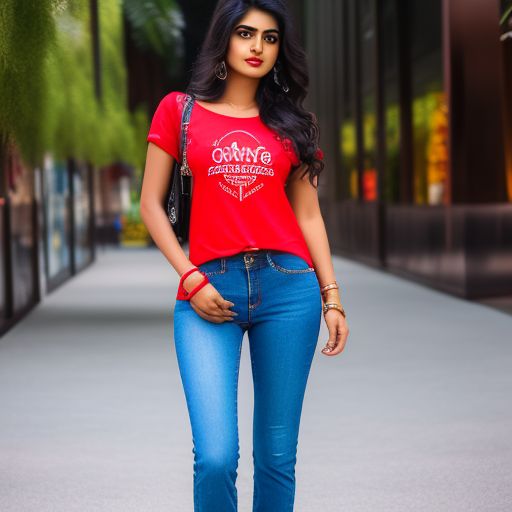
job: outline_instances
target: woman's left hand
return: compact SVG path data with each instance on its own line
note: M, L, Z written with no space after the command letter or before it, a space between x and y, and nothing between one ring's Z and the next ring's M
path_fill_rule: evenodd
M342 352L345 346L349 331L345 317L341 313L341 312L335 309L330 309L323 315L329 331L329 338L326 344L326 346L321 350L324 355L334 356Z

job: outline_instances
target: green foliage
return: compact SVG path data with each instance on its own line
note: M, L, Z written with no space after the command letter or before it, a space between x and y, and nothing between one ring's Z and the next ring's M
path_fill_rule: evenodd
M127 107L126 72L123 53L122 10L120 0L103 0L99 2L100 46L101 60L102 101L98 102L95 94L90 21L89 0L39 0L35 2L18 2L14 0L3 0L0 4L0 97L4 98L0 105L0 130L16 139L27 162L36 165L41 159L45 151L51 151L58 159L71 156L88 161L98 166L121 160L138 168L143 165L146 150L145 137L148 121L142 105L133 115Z
M147 0L143 2L139 0L124 0L123 5L130 27L131 36L140 50L149 52L160 56L169 77L175 77L180 74L183 65L184 53L183 29L185 25L185 20L176 0Z
M122 7L120 1L111 0L99 2L100 10L100 24L109 30L102 29L100 36L103 102L105 114L110 123L105 125L103 133L106 153L109 153L114 160L121 160L132 163L137 168L144 163L146 150L146 139L148 124L147 116L144 106L139 106L132 115L127 109L128 100L127 87L127 77L123 51L124 43L122 19Z
M16 0L1 0L0 5L0 99L0 132L17 140L20 149L28 162L34 163L42 153L45 127L43 122L46 87L44 74L45 56L49 46L55 38L55 29L52 12L59 2L48 0L39 0L35 2L20 2Z
M500 20L500 25L504 25L512 14L512 4L511 0L502 0L501 2L501 6L502 14Z

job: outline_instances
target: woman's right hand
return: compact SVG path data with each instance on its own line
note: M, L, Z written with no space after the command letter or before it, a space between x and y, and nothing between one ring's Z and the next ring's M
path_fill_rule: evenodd
M209 282L204 286L189 299L191 306L198 315L207 320L216 323L222 323L226 321L233 321L233 317L237 315L237 313L228 309L235 305L231 301L225 300L214 286ZM201 272L195 271L185 278L183 286L188 293L205 279Z

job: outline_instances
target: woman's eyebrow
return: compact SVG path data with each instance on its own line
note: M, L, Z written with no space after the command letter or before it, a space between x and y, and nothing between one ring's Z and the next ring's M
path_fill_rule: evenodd
M243 28L252 31L257 31L257 28L245 25L238 25L239 26L235 27L235 30L239 28ZM264 30L263 33L274 32L278 33L279 35L279 30L277 29L266 29L268 30Z

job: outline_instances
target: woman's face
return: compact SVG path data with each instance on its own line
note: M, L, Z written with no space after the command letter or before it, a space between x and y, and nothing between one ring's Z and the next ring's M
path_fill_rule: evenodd
M235 26L230 38L226 61L226 65L233 70L245 76L260 78L271 71L277 59L280 45L280 36L276 19L270 14L252 7ZM252 65L246 60L252 59L263 61L258 65Z

